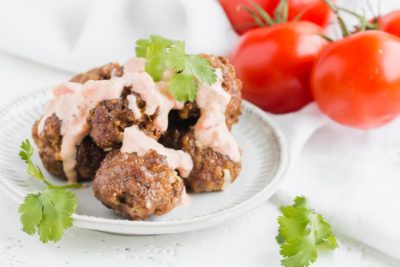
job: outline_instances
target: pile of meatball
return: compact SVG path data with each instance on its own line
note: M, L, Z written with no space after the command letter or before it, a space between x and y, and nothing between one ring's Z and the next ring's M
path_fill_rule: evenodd
M89 133L77 147L76 157L77 161L76 170L79 181L88 181L93 180L93 190L97 199L120 215L133 220L142 220L154 215L161 215L168 212L181 203L185 189L194 193L217 191L221 191L228 182L233 182L239 174L241 169L241 162L235 162L209 147L204 146L196 140L193 128L200 116L200 111L195 101L186 103L181 110L172 110L169 115L168 128L165 132L161 132L152 125L157 112L152 117L144 114L146 104L139 94L134 93L136 98L137 104L143 116L138 120L129 107L127 95L132 93L130 88L125 88L119 99L105 100L100 102L91 110L87 120L89 127ZM141 157L135 153L122 153L120 149L122 144L124 129L136 124L147 136L155 139L166 147L186 152L192 157L193 168L189 176L183 179L167 164L166 157L151 150ZM32 127L32 136L38 148L40 157L44 166L48 172L58 177L66 178L60 153L62 140L61 127L61 120L54 114L46 119L43 130L38 134L38 119ZM229 129L236 123L241 112L241 83L236 77L234 69L226 58L208 55L203 55L216 68L222 70L223 80L222 85L225 91L230 94L231 99L225 111L226 123ZM115 63L111 63L75 76L69 81L79 83L84 83L89 80L106 80L123 75L123 67Z

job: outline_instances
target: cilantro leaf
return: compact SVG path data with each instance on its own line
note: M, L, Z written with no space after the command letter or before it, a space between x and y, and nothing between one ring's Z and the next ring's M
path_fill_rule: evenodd
M42 193L34 194L30 194L26 196L24 201L19 208L20 218L23 227L23 231L31 235L35 234L37 232L39 233L40 239L43 243L47 243L49 241L59 241L63 235L64 230L72 226L72 216L77 206L77 200L75 194L67 190L61 189L47 189Z
M145 68L146 72L150 74L156 82L161 80L164 73L166 69L166 51L173 43L173 41L167 39L156 35L151 35L149 39L141 39L137 41L136 46L136 53L138 57L142 57L146 59L146 63Z
M292 206L280 207L283 215L278 218L279 230L277 240L281 247L280 252L283 257L284 257L281 262L283 266L290 267L300 267L307 266L316 261L318 254L317 250L319 247L324 245L332 249L337 248L337 243L330 226L323 218L320 214L315 213L309 206L308 200L304 197L296 197Z
M29 140L26 139L26 140L22 142L20 147L21 149L20 153L19 154L22 160L28 163L28 161L33 154L33 149L29 141Z
M41 194L39 193L37 194L28 194L25 198L23 203L19 206L20 219L23 225L23 231L32 236L35 232L36 234L37 227L40 223L42 218L42 213Z
M157 82L161 80L165 72L171 70L175 72L172 76L169 82L169 91L175 99L185 102L186 101L193 101L196 97L198 82L202 82L211 85L217 81L217 77L214 69L208 60L198 55L185 54L185 43L182 41L169 40L159 36L153 35L148 39L141 39L136 42L136 56L146 58L146 63L145 70L152 76L153 80Z
M281 253L285 258L281 262L283 266L292 267L297 267L310 266L310 263L316 262L318 255L317 250L312 241L311 238L297 238L299 239L294 239L290 241L283 245L282 244Z
M215 73L215 70L207 59L204 58L197 55L188 55L186 58L186 64L188 69L190 69L191 73L199 80L205 83L210 85L216 82L217 81L217 77Z
M147 47L149 46L150 42L149 40L143 39L139 39L138 41L137 39L135 51L137 56L145 58L147 54Z
M186 100L192 101L195 99L197 86L195 80L194 80L192 75L184 73L179 73L171 78L169 82L168 81L168 86L169 90L176 100L181 101L188 101Z
M77 188L81 186L80 184L68 184L60 186L54 185L45 178L40 168L32 162L31 158L34 152L29 140L24 140L21 145L21 150L19 154L21 158L28 166L28 174L36 178L46 184L47 188L43 192L34 194L28 194L19 208L20 218L23 227L23 231L30 235L38 233L41 241L46 244L49 241L59 241L63 235L64 230L72 226L72 215L75 211L77 206L77 199L75 194L67 190L69 188Z
M75 194L67 190L59 189L48 189L42 193L41 197L42 201L43 213L41 222L38 226L38 230L40 239L43 243L50 241L56 241L60 240L64 233L64 229L66 229L72 226L72 216L77 206L77 200Z
M166 59L166 66L171 69L175 70L177 72L181 72L185 69L186 57L187 57L185 53L185 43L181 41L175 41L168 50L167 52Z
M286 257L281 261L283 266L292 267L299 267L308 266L316 261L318 255L316 247L311 237L309 235L304 238L299 238L293 239L287 242L281 246L281 254Z
M50 184L49 183L45 178L42 172L39 167L32 162L31 158L34 152L32 147L28 139L26 139L26 140L22 142L21 147L20 145L21 150L19 154L21 158L28 166L28 171L27 169L28 174L46 183L46 184Z

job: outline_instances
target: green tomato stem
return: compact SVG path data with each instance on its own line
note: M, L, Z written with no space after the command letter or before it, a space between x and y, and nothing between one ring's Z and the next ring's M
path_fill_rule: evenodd
M264 26L271 26L276 23L275 22L271 16L260 6L254 2L250 0L248 0L249 4L254 8L265 22L267 24ZM256 20L255 17L254 19Z
M343 34L343 37L347 37L351 34L347 27L347 26L342 18L339 14L340 11L348 14L351 15L359 20L360 24L359 23L358 31L372 30L379 29L379 26L377 22L371 23L367 21L365 15L361 15L356 12L346 8L338 6L333 2L330 0L324 0L324 1L331 9L336 15Z

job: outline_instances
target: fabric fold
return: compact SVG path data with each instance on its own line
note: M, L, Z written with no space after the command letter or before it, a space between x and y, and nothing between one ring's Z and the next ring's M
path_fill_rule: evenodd
M315 104L311 104L298 112L284 115L271 115L284 132L288 140L291 153L291 164L285 182L276 195L285 203L291 203L294 197L298 195L305 195L311 202L311 206L324 215L335 230L396 258L400 259L400 250L397 244L400 242L400 230L398 226L400 219L400 196L399 192L400 184L400 120L395 121L381 128L367 131L342 126L330 120L320 112Z
M49 0L39 0L35 1L23 0L0 0L0 50L50 66L69 71L78 72L107 63L118 61L122 64L134 55L135 43L138 38L146 38L151 34L158 34L168 38L185 40L189 51L193 53L207 53L227 55L236 43L238 37L231 27L222 9L217 1L209 0L198 1L192 0L122 0L118 1L98 0L77 1L73 0L61 0L56 2Z

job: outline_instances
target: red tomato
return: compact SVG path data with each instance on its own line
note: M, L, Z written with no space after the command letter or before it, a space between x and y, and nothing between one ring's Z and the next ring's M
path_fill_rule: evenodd
M400 114L400 70L398 66L400 59L400 39L392 35L379 31L368 31L358 33L346 38L332 43L318 56L313 69L311 80L312 91L314 98L321 110L334 120L342 124L358 128L372 128L384 125Z
M256 26L251 26L255 21L246 11L239 8L241 5L251 8L251 6L247 0L219 0L220 3L228 17L233 27L237 33L242 34L247 31L251 29L256 28ZM254 2L260 6L265 10L275 10L277 0L254 0Z
M382 16L378 18L378 23L380 31L381 30L400 37L400 10L397 10Z
M300 19L312 22L324 28L329 22L331 18L332 13L330 7L322 0L288 0L289 6L289 20L291 20L299 14L304 12L304 14ZM336 1L331 1L334 2Z
M310 76L314 60L322 48L326 46L328 42L319 35L324 32L320 27L312 23L303 21L278 24L267 28L260 28L250 31L243 35L231 58L232 63L235 67L238 77L243 81L243 94L244 98L254 103L263 109L275 113L284 113L298 110L312 100L310 89Z
M323 27L327 25L330 19L331 13L330 9L323 0L288 0L289 11L289 15L288 17L289 21L296 17L299 13L304 13L301 19L313 22ZM249 26L249 24L254 23L254 19L244 10L239 9L238 6L242 5L253 9L247 0L218 0L224 9L231 23L237 32L241 34L257 26ZM274 11L281 0L253 0L273 17Z

